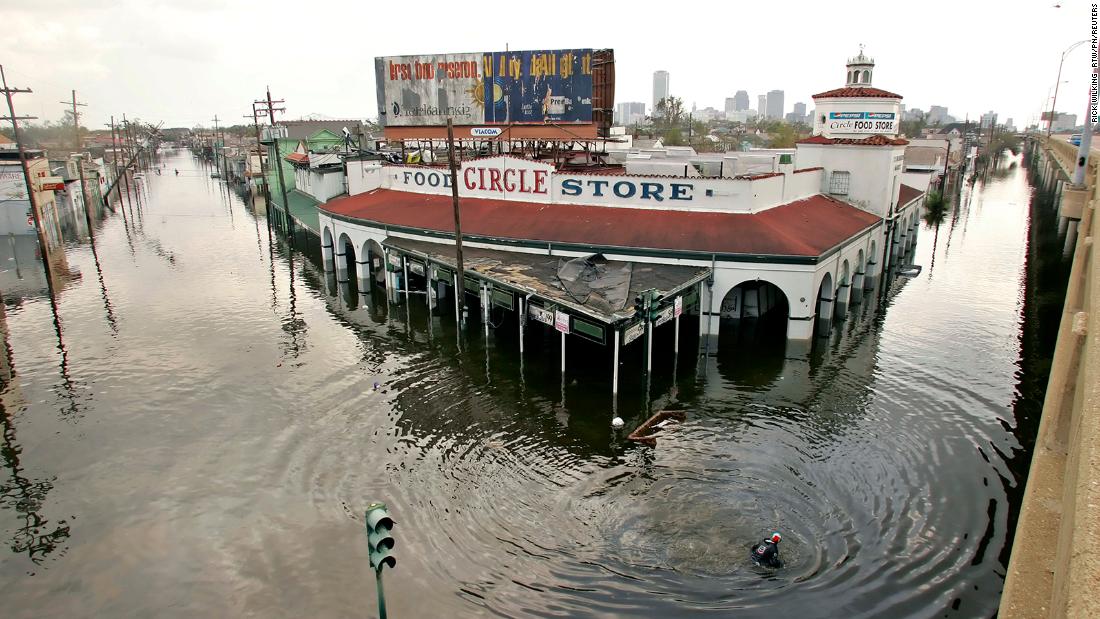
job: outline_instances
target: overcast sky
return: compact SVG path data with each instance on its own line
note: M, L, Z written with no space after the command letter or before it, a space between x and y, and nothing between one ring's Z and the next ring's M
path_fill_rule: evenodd
M616 56L616 101L651 101L652 71L663 68L671 73L671 91L687 105L722 107L725 97L746 89L755 108L756 96L774 88L786 91L786 112L799 100L813 108L811 94L843 85L845 59L857 53L860 42L877 63L873 85L902 94L908 108L944 105L961 120L992 109L1021 126L1037 116L1055 82L1061 52L1073 42L1090 37L1090 2L1062 0L875 2L868 1L712 2L443 2L309 1L229 2L210 0L3 0L0 4L0 57L10 85L33 88L34 94L17 96L17 112L57 121L74 88L90 126L102 126L112 114L178 126L210 125L214 116L237 124L270 84L274 97L285 99L288 119L314 114L335 118L376 118L373 58L380 55L566 48L613 48ZM1088 43L1066 56L1058 109L1084 116L1091 54Z

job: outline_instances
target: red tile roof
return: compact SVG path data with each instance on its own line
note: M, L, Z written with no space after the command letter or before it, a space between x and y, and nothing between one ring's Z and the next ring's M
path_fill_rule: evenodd
M895 146L905 145L909 144L908 140L901 138L890 138L883 135L878 134L865 138L831 138L820 135L815 135L798 141L799 144L827 144L884 146L888 145Z
M899 195L898 206L902 208L925 193L916 188L903 183L900 188Z
M873 87L843 87L812 95L812 99L831 98L890 98L903 99L901 95Z
M309 163L309 158L308 154L293 152L285 156L285 159L294 163Z
M475 198L461 199L463 234L489 238L607 247L642 248L710 253L816 257L877 222L880 218L841 201L822 195L815 196L753 214L716 213L537 203ZM378 189L367 193L335 199L318 207L325 212L371 223L448 233L454 229L451 196Z

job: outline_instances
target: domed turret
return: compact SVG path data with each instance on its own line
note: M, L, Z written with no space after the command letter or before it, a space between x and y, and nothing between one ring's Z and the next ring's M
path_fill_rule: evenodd
M874 62L873 58L865 56L863 52L863 47L861 44L859 55L848 60L847 67L847 80L846 85L849 87L867 87L871 86L874 66Z

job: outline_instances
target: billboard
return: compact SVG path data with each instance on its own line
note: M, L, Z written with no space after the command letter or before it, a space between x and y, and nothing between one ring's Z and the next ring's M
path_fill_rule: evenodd
M444 126L450 116L456 125L497 125L519 123L591 123L593 114L593 53L591 49L545 50L379 57L375 59L377 94L380 122L386 126Z

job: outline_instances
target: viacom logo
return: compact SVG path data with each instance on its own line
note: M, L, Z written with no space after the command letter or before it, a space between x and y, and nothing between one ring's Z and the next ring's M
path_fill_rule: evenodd
M492 127L475 127L470 129L472 137L494 137L499 136L502 132L502 128Z

